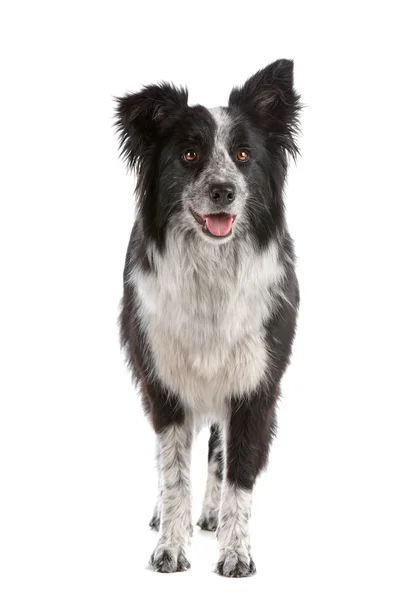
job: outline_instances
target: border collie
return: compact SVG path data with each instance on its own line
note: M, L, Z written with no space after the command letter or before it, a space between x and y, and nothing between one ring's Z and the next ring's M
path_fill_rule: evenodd
M293 88L293 61L280 59L255 74L241 88L232 89L227 107L208 109L200 105L188 106L188 90L164 83L144 87L140 92L117 98L116 128L119 134L121 155L137 175L137 213L127 252L120 326L123 347L157 438L159 493L151 527L161 531L149 564L158 572L185 571L191 566L186 555L192 533L191 514L190 458L193 436L204 422L210 425L208 478L202 512L197 524L202 530L217 531L219 554L216 572L227 577L246 577L256 572L248 536L253 486L266 461L276 425L276 406L283 374L289 361L296 326L299 292L295 273L293 244L285 222L283 194L289 156L296 157L300 98Z

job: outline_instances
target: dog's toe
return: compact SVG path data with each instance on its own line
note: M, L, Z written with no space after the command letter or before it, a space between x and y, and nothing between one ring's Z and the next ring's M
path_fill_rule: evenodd
M191 566L190 563L183 552L180 552L178 556L177 565L177 571L180 572L184 571L189 570Z

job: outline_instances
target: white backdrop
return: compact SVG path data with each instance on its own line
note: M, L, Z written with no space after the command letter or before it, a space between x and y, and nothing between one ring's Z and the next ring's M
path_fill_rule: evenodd
M3 599L115 599L192 596L196 594L309 599L399 598L399 454L399 223L398 33L394 16L394 2L298 3L236 2L38 2L5 4L1 20L1 222L1 389L0 454L1 467L0 594ZM133 218L133 180L117 157L117 143L112 128L113 96L162 79L189 86L189 102L214 106L226 103L230 89L273 60L283 57L295 59L295 82L306 106L303 117L302 158L291 168L287 196L288 220L296 243L302 303L292 365L285 378L279 416L279 433L272 450L269 471L260 479L255 492L252 529L257 576L247 580L224 580L211 572L218 548L212 534L194 532L191 572L164 576L145 569L157 537L148 528L155 497L153 434L143 415L119 351L117 321L124 257ZM206 473L206 434L199 437L193 455L194 519L198 517Z

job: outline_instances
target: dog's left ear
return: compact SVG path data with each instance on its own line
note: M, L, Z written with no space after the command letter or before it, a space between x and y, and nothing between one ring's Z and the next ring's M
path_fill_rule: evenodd
M229 106L238 108L256 120L258 124L264 127L268 137L272 139L279 145L295 156L298 151L295 139L298 128L298 117L301 109L300 97L293 88L293 60L281 59L276 61L254 75L240 88L233 88L229 98Z

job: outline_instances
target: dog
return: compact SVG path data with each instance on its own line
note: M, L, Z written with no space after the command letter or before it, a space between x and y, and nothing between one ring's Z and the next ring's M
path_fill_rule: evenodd
M182 572L190 568L187 552L192 533L191 512L190 457L193 437L204 423L210 426L207 485L198 527L217 532L219 556L215 572L228 577L246 577L256 572L248 534L253 485L267 463L269 450L276 428L276 408L281 379L290 360L300 299L293 243L286 226L283 194L289 159L298 155L300 99L293 86L293 61L284 59L274 62L231 91L227 107L208 109L200 105L188 106L188 90L165 83L144 87L141 91L116 98L116 127L119 137L121 156L137 175L137 213L127 251L120 319L121 340L146 412L156 433L160 492L150 527L161 531L149 564L158 572Z

